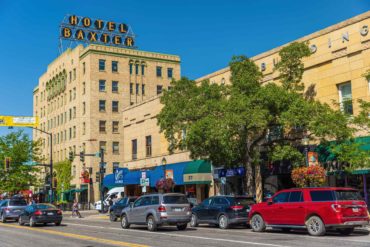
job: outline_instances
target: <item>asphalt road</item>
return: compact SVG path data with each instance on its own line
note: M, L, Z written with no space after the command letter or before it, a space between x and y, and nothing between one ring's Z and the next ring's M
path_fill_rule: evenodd
M341 236L334 232L329 232L325 237L312 237L303 231L296 231L289 233L284 233L277 231L270 230L264 233L255 233L248 229L240 227L226 230L221 230L215 227L205 225L197 228L189 228L185 231L178 231L173 227L165 227L156 232L149 232L142 226L133 226L129 229L123 230L120 226L119 222L110 222L106 216L93 216L95 215L81 219L77 219L66 216L63 221L62 226L57 227L51 224L47 226L39 226L32 228L25 226L19 226L15 223L0 224L0 247L44 247L49 246L57 247L61 246L76 247L98 247L115 246L138 247L154 246L163 247L183 247L187 246L216 247L252 246L283 247L309 246L320 247L333 246L338 247L342 246L361 247L370 247L370 236L368 231L364 229L358 230L350 236L345 237Z

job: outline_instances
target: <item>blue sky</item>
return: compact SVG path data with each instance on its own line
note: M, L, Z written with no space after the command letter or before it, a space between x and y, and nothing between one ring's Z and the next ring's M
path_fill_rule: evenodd
M179 55L182 60L182 75L194 79L227 66L232 55L242 55L252 56L370 10L370 0L312 0L308 1L286 0L254 0L155 0L140 1L112 0L97 1L59 0L52 1L22 0L0 0L0 21L1 25L0 46L0 93L0 115L32 115L32 90L37 85L39 76L44 73L48 64L59 55L58 48L59 24L67 13L130 24L137 36L136 43L139 49ZM12 131L0 126L0 136Z

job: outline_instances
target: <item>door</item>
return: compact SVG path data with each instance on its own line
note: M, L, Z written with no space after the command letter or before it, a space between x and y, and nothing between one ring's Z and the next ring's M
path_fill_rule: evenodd
M147 223L146 222L146 215L148 207L150 207L151 203L151 196L145 196L141 202L140 206L137 209L136 214L138 218L138 223L143 224Z
M129 215L129 221L130 223L134 223L138 222L139 217L138 216L139 212L141 208L144 197L139 197L134 203L132 208L130 208Z
M290 192L281 192L272 198L272 204L268 205L267 206L265 215L265 219L268 224L286 224L286 217L287 217L286 213L287 213L284 209L285 206L288 201Z
M128 198L124 198L116 202L116 204L114 208L114 213L116 216L120 216L121 214L122 209L123 209L125 204L126 204Z
M283 210L283 214L286 215L286 224L293 225L304 225L305 223L305 218L306 212L305 203L303 197L303 192L301 191L294 191L290 192L288 203L285 203L284 209Z
M214 196L203 201L197 208L197 214L198 220L203 221L209 220L207 219L209 218L208 211L211 204L214 199Z
M212 223L217 222L218 220L218 216L220 212L225 212L229 205L228 201L224 198L220 197L215 197L210 206L208 212L207 220Z

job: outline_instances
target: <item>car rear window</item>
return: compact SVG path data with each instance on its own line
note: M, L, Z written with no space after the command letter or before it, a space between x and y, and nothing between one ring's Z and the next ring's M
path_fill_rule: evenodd
M36 210L37 209L42 209L40 210L47 209L56 209L56 207L50 204L38 204L40 205L35 205Z
M344 190L337 190L335 191L334 192L335 196L338 201L356 200L363 200L359 192L358 191Z
M9 206L27 206L27 204L25 200L10 200L9 202Z
M167 195L169 196L164 196L163 198L163 202L166 204L189 204L189 203L186 197L181 195Z
M327 201L335 201L335 197L334 196L333 191L329 190L319 190L317 191L310 191L310 193L312 201L320 202Z

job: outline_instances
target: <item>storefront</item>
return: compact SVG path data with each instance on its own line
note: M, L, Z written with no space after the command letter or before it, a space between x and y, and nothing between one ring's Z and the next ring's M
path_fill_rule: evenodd
M216 194L227 195L245 195L245 179L246 171L244 167L237 167L235 168L218 168L214 170L213 174L216 190Z

